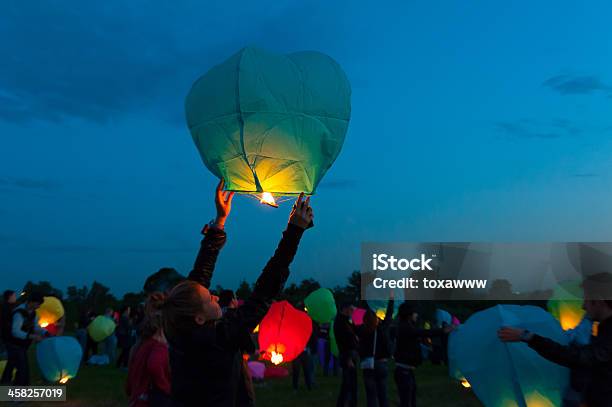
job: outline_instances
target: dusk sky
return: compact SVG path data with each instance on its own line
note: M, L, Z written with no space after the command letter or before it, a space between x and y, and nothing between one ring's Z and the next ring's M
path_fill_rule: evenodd
M359 268L361 241L612 241L612 58L609 2L529 1L502 2L480 1L393 1L380 3L355 1L157 2L140 0L127 2L36 1L3 3L0 20L0 289L20 289L27 280L47 280L59 288L100 281L118 295L141 289L145 277L165 266L187 274L198 250L201 227L214 216L213 191L218 180L204 167L184 120L184 99L194 80L247 44L282 53L313 49L330 55L343 67L352 85L352 116L342 152L312 199L317 226L306 233L292 268L292 283L311 277L328 286L344 284L348 275ZM291 204L274 209L237 195L227 226L228 242L219 259L213 284L235 288L243 278L252 283L279 241Z

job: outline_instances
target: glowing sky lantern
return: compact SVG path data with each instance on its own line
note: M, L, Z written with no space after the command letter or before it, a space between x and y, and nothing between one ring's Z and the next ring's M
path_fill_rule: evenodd
M388 302L388 300L367 300L368 307L375 312L378 318L382 320L385 319ZM398 290L395 299L393 307L393 317L396 317L400 306L404 299L402 290Z
M283 362L289 362L296 358L304 349L312 333L312 320L305 312L297 310L286 301L281 301L273 304L266 315L261 322L258 339L260 349L263 353L262 357L266 360L270 360L273 364L277 365Z
M64 336L59 336L46 339L37 344L36 351L36 356L40 370L43 376L47 381L64 384L70 379L76 377L80 364L82 356L82 349L79 343L74 337Z
M446 311L442 309L438 308L435 313L436 322L436 326L440 328L444 325L451 325L452 323L452 315Z
M89 325L87 328L88 333L95 342L101 342L113 333L115 329L116 325L114 321L110 318L101 315L96 317Z
M448 348L449 362L455 372L460 372L475 394L486 407L552 407L561 405L562 395L569 381L569 370L541 357L524 343L502 343L497 336L497 330L504 326L513 326L525 328L537 334L548 337L562 344L567 344L567 336L552 316L541 308L532 306L499 305L474 314L450 335Z
M328 323L332 321L336 315L337 311L335 300L332 292L326 288L319 288L308 295L304 300L308 315L315 321L319 323Z
M352 321L355 326L359 326L363 324L363 320L366 312L366 310L362 308L355 308L351 317Z
M551 297L548 302L547 307L550 312L559 322L564 330L574 329L580 324L586 312L582 309L584 295L583 290L579 281L567 281L561 283L555 288Z
M36 311L38 317L39 325L43 328L47 327L48 325L53 324L57 321L64 316L64 308L60 300L53 296L45 296L44 301L40 307Z
M256 195L264 203L276 206L274 196L296 195L302 192L313 195L319 183L338 155L342 147L350 118L350 85L343 70L332 58L319 52L309 51L280 55L257 48L246 47L219 65L213 67L195 82L186 98L185 105L187 124L205 165L216 176L225 180L227 190Z

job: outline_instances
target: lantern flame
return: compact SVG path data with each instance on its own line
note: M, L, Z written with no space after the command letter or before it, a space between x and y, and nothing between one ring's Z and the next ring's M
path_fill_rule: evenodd
M63 376L59 381L60 384L64 384L68 382L69 378L69 376Z
M277 353L274 351L272 351L270 360L274 365L278 365L283 362L283 357L281 353Z
M268 205L277 208L278 206L272 194L268 192L263 192L260 198L260 203Z
M471 384L467 381L468 380L464 378L464 379L461 380L461 385L465 388L471 388Z
M46 321L40 321L39 324L41 328L45 328L50 324Z

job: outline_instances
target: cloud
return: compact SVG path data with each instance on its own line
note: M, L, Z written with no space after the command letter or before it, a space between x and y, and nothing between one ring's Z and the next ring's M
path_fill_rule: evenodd
M60 184L54 181L48 180L44 180L32 178L0 178L0 187L16 188L20 189L33 190L43 190L48 191L57 190L61 188Z
M337 29L336 14L341 14L342 7L329 8L325 3L308 5L263 0L231 8L221 1L202 2L192 1L152 4L145 0L125 2L86 2L67 0L60 3L41 0L26 4L16 2L6 5L0 15L0 37L11 40L0 42L0 55L4 56L0 69L0 120L18 123L40 120L58 122L74 117L104 124L121 115L154 111L156 117L184 126L183 100L193 81L215 64L224 60L239 49L250 44L273 45L290 50L309 48L311 43L324 36L332 43L335 39L332 33ZM317 36L313 35L312 26L317 26Z
M591 75L585 75L581 76L577 75L558 75L545 80L542 85L551 89L563 95L588 94L600 91L608 93L612 90L612 87L602 82L598 77Z
M555 139L569 135L574 135L579 134L574 130L570 130L567 126L560 126L559 124L551 123L545 124L547 125L538 124L531 120L518 120L520 121L510 122L507 121L494 123L497 130L509 136L517 138L536 139Z

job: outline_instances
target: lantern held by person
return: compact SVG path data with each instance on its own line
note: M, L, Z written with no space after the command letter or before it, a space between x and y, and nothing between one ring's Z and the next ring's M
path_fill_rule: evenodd
M36 354L39 367L43 376L47 381L57 383L64 384L70 379L76 377L81 362L82 354L82 349L79 343L74 337L66 336L60 336L45 339L38 344L36 348Z
M105 316L97 316L89 325L87 328L88 333L95 342L101 342L113 333L115 329L116 325L114 321L110 318Z
M57 297L51 296L45 296L44 301L41 305L36 311L38 318L39 324L42 328L46 328L47 326L56 322L64 316L64 308L61 301Z
M256 195L261 202L276 207L274 196L296 195L300 193L313 194L321 180L336 159L342 147L350 118L350 85L343 70L332 58L319 52L309 51L280 55L257 48L246 47L219 65L213 67L193 84L185 100L186 119L194 142L206 167L216 176L225 179L226 190Z
M258 339L263 359L270 360L273 364L277 365L283 362L290 362L302 353L312 333L312 320L305 312L297 310L286 301L281 301L273 304L261 322L260 326Z
M326 288L320 288L310 293L305 299L304 303L307 309L308 315L315 321L319 323L328 323L332 321L336 315L337 312L335 300L332 292Z
M552 339L561 344L567 344L567 337L555 319L543 309L534 306L498 305L474 314L450 335L448 351L449 365L453 366L451 375L462 374L461 380L465 380L471 387L475 394L486 407L496 407L519 406L525 407L540 406L561 406L563 392L568 384L569 373L567 369L546 360L522 342L514 343L502 342L497 335L498 329L505 326L521 327L535 333Z

